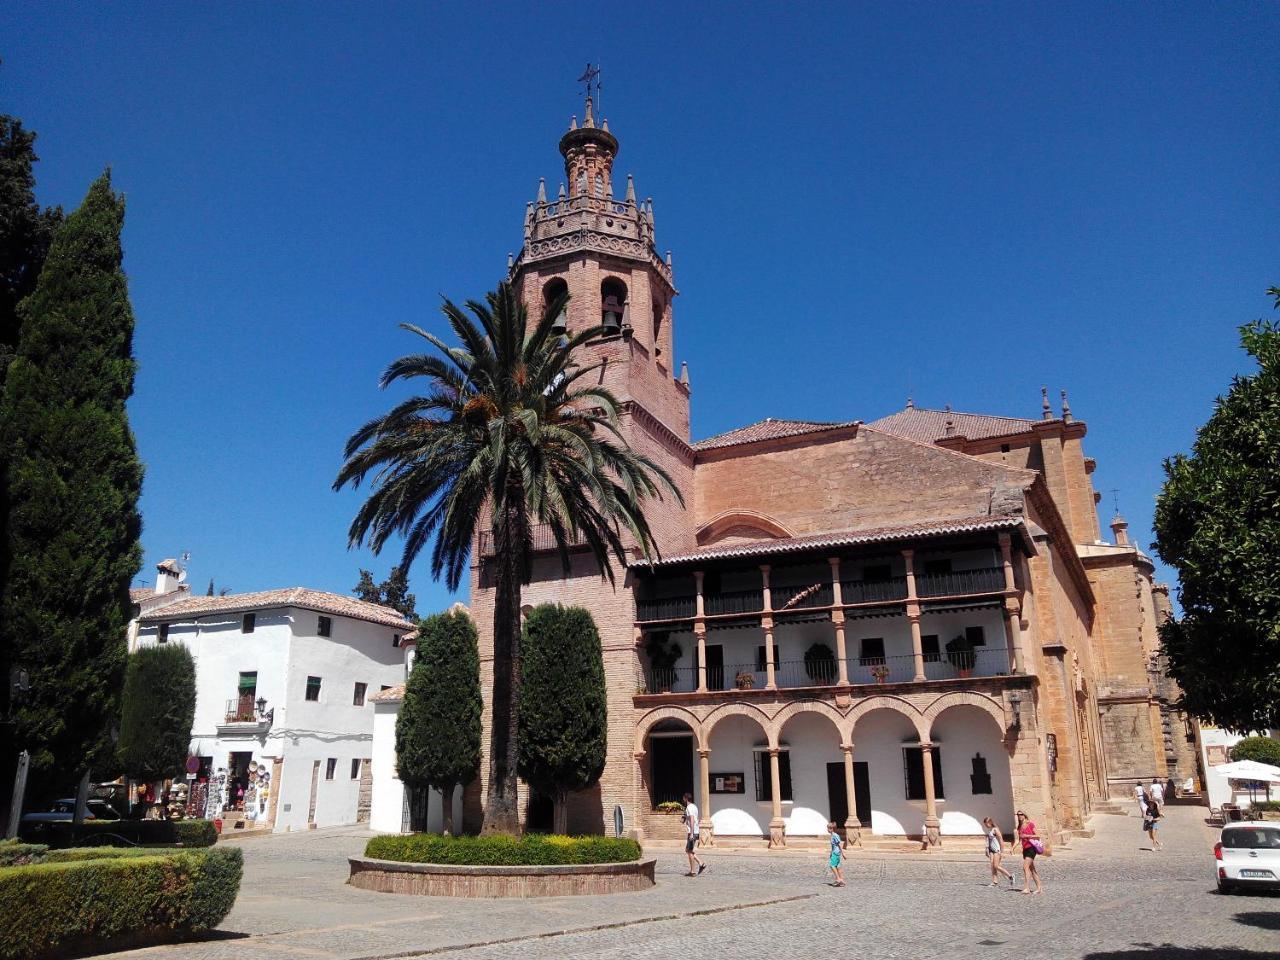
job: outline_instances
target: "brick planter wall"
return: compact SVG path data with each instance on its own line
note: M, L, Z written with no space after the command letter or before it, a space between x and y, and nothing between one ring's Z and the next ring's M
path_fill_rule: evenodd
M411 863L351 857L349 884L358 888L390 893L479 898L520 898L617 893L645 890L654 885L655 859L607 864L531 866L467 866Z

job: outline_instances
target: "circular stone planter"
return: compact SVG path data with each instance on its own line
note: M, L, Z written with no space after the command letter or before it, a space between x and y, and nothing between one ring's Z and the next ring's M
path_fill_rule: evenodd
M405 862L351 857L349 884L362 889L391 893L478 898L521 898L603 894L639 891L654 886L655 859L621 863L530 866L471 866Z

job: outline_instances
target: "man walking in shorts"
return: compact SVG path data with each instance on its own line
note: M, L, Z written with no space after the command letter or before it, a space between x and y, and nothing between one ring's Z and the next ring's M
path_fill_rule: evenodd
M700 833L698 807L693 801L691 793L687 792L682 796L685 805L684 818L687 834L685 851L689 862L689 870L686 876L698 876L706 869L706 864L699 858L695 852Z

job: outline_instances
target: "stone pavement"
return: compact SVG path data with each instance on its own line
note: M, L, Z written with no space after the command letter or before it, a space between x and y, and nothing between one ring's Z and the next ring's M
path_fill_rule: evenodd
M828 887L820 850L810 857L722 856L708 850L709 871L697 880L682 877L683 856L659 852L657 887L643 893L520 901L470 901L379 894L345 887L346 855L361 851L366 833L344 829L243 840L247 872L239 899L216 940L120 953L116 957L157 960L290 957L323 960L384 960L434 955L471 960L494 958L634 960L647 957L822 958L856 956L865 960L977 956L1023 960L1258 960L1280 956L1280 895L1218 896L1213 887L1212 831L1203 825L1201 808L1171 807L1164 831L1166 851L1148 851L1136 817L1099 816L1092 821L1098 835L1041 861L1046 895L1034 898L988 887L986 865L967 857L939 858L856 854L847 862L848 888Z

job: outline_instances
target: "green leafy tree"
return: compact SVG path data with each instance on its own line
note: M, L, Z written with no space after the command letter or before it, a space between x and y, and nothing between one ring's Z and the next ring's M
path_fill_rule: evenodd
M1262 320L1240 327L1242 345L1258 364L1254 374L1236 376L1227 395L1218 398L1214 413L1198 433L1190 456L1179 454L1165 462L1166 481L1156 504L1154 548L1164 561L1177 569L1183 617L1163 624L1161 635L1171 675L1182 689L1184 710L1228 729L1255 730L1280 727L1280 325ZM1280 288L1269 291L1280 308Z
M120 767L125 776L138 781L150 782L182 776L188 754L196 704L196 671L194 659L185 645L174 643L141 648L129 656L124 681L118 749Z
M473 620L465 613L460 611L433 615L420 623L416 656L396 725L397 776L406 786L439 789L444 797L443 823L445 834L453 833L452 799L456 786L469 784L479 772L481 757L481 693L479 671L478 634Z
M364 601L389 607L399 612L409 621L417 621L416 597L408 592L407 565L396 565L391 568L388 578L380 584L375 583L371 570L360 569L358 582L353 591L357 598Z
M14 709L16 746L32 751L33 783L48 791L65 791L89 768L108 772L116 760L112 735L119 719L119 698L126 656L126 627L130 614L129 585L140 566L138 498L143 474L127 419L126 402L132 391L136 363L132 355L133 320L122 263L123 198L112 192L109 174L103 174L55 235L35 290L21 305L22 337L9 371L0 412L0 465L8 495L5 537L0 546L6 575L0 586L0 646L11 652L13 664L28 671L31 687Z
M519 733L519 773L528 783L554 800L554 833L567 834L567 800L569 792L587 789L598 781L604 770L607 750L607 699L601 640L591 613L582 608L545 604L533 609L526 620L523 641L523 685Z
M545 524L568 571L570 543L583 542L612 581L611 557L625 567L623 530L648 553L654 541L642 508L663 487L680 498L669 476L650 459L630 449L618 428L618 402L607 389L594 385L601 364L577 364L575 355L605 335L605 327L587 328L563 339L552 327L568 296L550 304L537 324L529 324L525 308L505 282L482 303L469 301L465 311L446 300L442 309L459 343L454 347L414 325L403 325L437 352L407 355L393 362L380 379L383 388L400 381L421 381L425 390L363 426L349 439L335 488L359 484L372 472L375 486L349 528L351 544L368 543L377 553L394 537L405 537L401 563L406 569L429 543L432 574L456 590L468 565L471 547L482 531L492 539L492 561L485 561L494 581L492 735L484 831L516 833L519 829L516 773L520 683L520 613L522 586L531 579L534 524Z
M1269 737L1261 736L1251 736L1240 741L1231 748L1230 754L1232 761L1242 761L1247 760L1269 765L1280 767L1280 741Z

